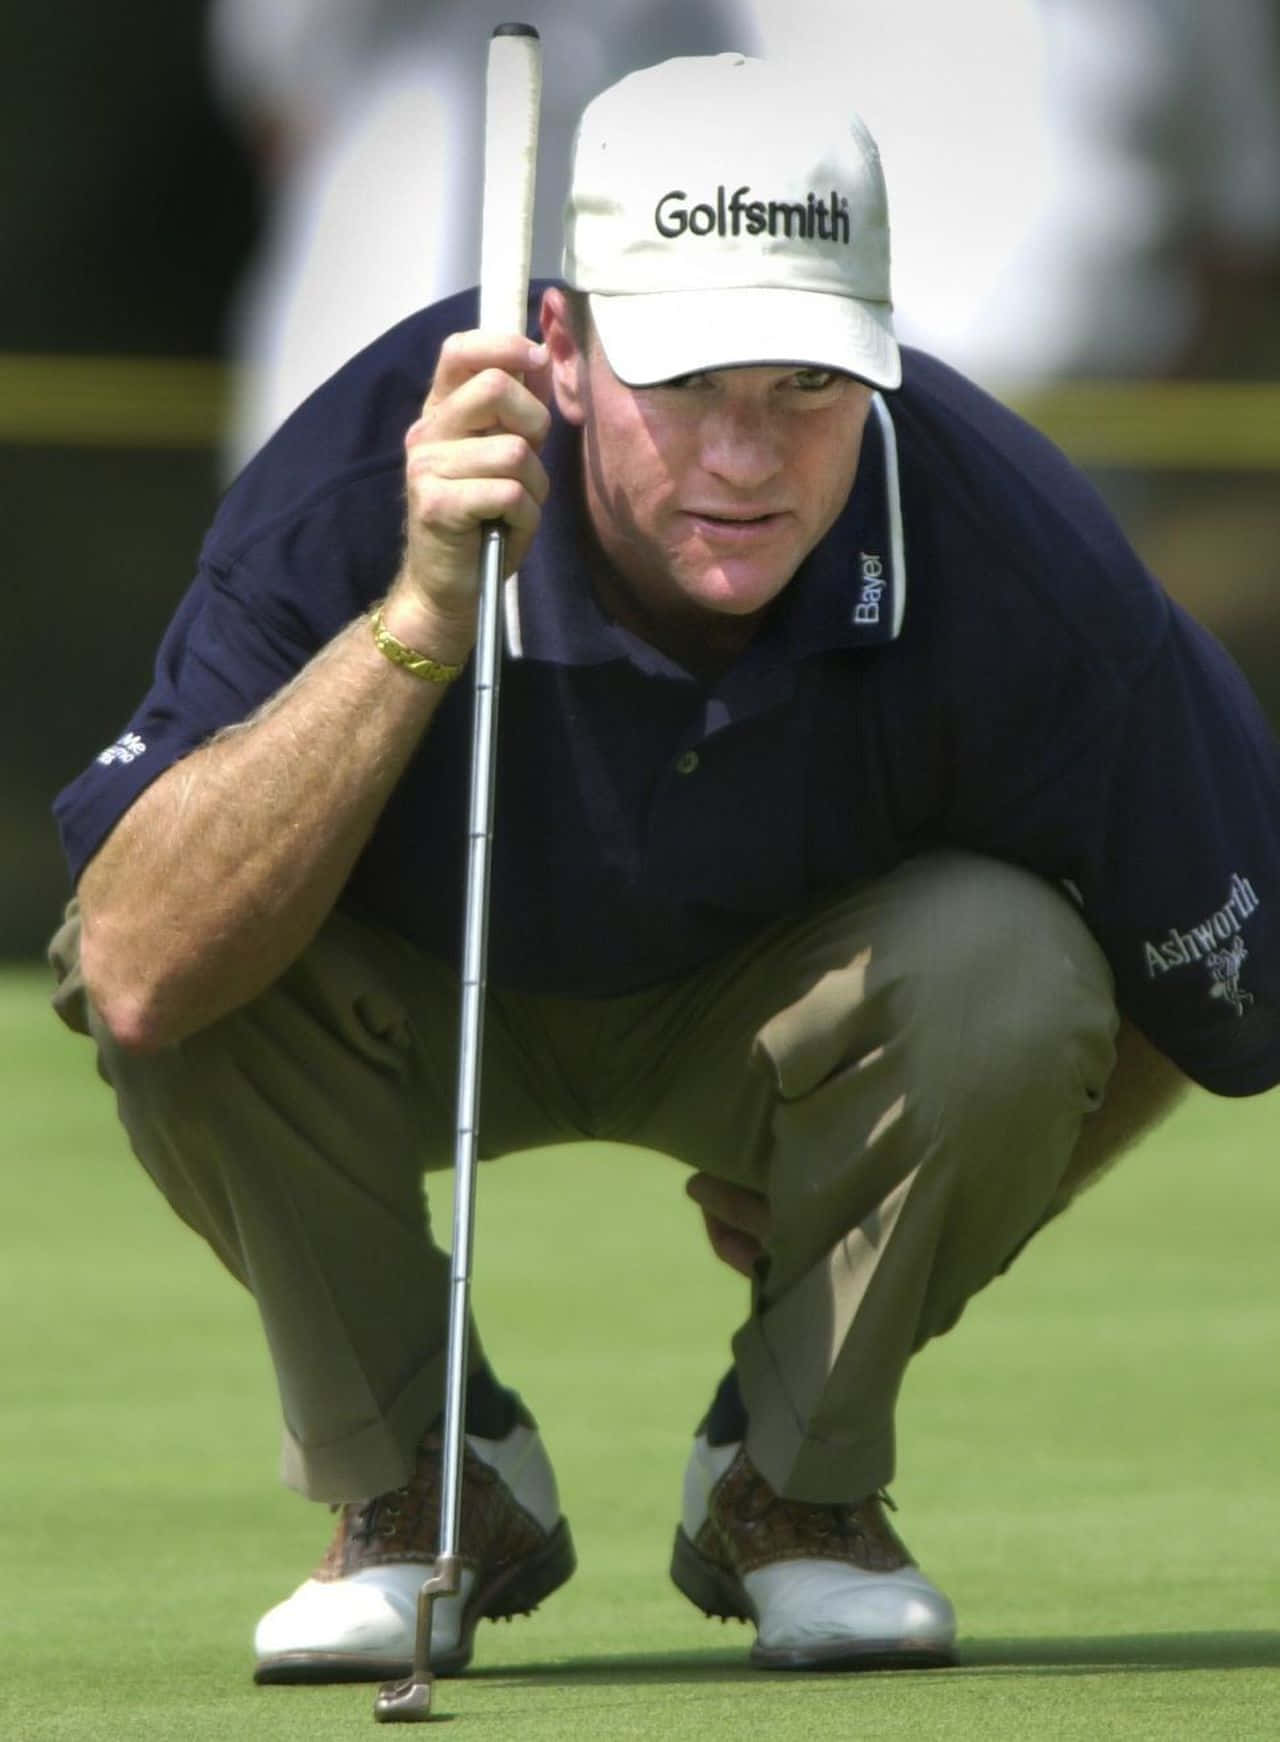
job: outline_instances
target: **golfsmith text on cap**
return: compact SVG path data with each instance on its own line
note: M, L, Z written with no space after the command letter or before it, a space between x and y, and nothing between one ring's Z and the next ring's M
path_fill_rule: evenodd
M716 205L702 203L689 207L681 203L688 197L684 189L673 189L662 196L655 207L654 220L657 231L668 240L686 233L696 236L770 235L851 243L849 200L833 189L826 198L809 191L806 202L748 199L750 184L738 187L728 199L723 184L716 189Z

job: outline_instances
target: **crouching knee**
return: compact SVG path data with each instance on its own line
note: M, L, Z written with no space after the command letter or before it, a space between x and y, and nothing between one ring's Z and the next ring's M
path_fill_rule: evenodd
M1118 1022L1109 965L1069 897L1044 880L1004 863L954 851L915 858L820 917L816 973L802 997L774 1016L758 1035L758 1049L768 1063L779 1103L802 1103L856 1071L863 1086L923 1090L926 1103L999 1103L1025 1084L1043 1092L1056 1080L1078 1083L1088 1103L1099 1101L1114 1061L1114 1038Z
M1100 1104L1115 1059L1114 1042L1118 1024L1112 976L1103 953L1067 894L1019 868L969 855L946 854L902 868L903 903L886 965L895 1025L913 1055L913 1078L946 1099L953 1119L959 1104L984 1103L989 1109L1058 1096L1082 1113Z

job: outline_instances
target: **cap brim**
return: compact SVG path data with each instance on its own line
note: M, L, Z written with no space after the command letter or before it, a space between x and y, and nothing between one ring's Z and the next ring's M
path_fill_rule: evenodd
M901 385L901 363L889 305L823 292L757 286L613 295L591 291L588 302L607 362L620 380L637 387L713 369L755 365L794 365L838 370L890 391Z

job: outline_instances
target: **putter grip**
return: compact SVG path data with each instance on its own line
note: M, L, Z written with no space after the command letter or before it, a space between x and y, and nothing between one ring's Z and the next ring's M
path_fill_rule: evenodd
M490 41L487 70L479 324L483 330L509 333L526 331L538 125L541 88L541 43L530 25L498 25Z

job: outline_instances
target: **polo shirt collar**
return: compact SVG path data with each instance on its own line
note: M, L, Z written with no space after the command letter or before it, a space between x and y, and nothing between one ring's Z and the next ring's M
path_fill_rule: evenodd
M788 658L888 643L899 636L904 618L907 584L896 432L882 396L873 397L853 490L831 530L802 563L759 641ZM519 574L507 581L504 601L507 655L570 667L625 661L655 675L687 678L681 667L606 616L595 597L589 567L595 544L582 495L579 433L555 409L542 460L554 482L536 537Z
M565 421L553 405L551 427L541 458L553 484L536 535L520 571L506 582L504 603L507 655L565 666L587 666L631 659L640 642L605 615L594 594L589 562L597 547L583 498L581 475L581 444L578 429Z
M793 656L886 644L899 636L905 615L907 584L896 432L885 400L876 393L868 419L854 486L832 529L805 560L783 596L782 625Z

